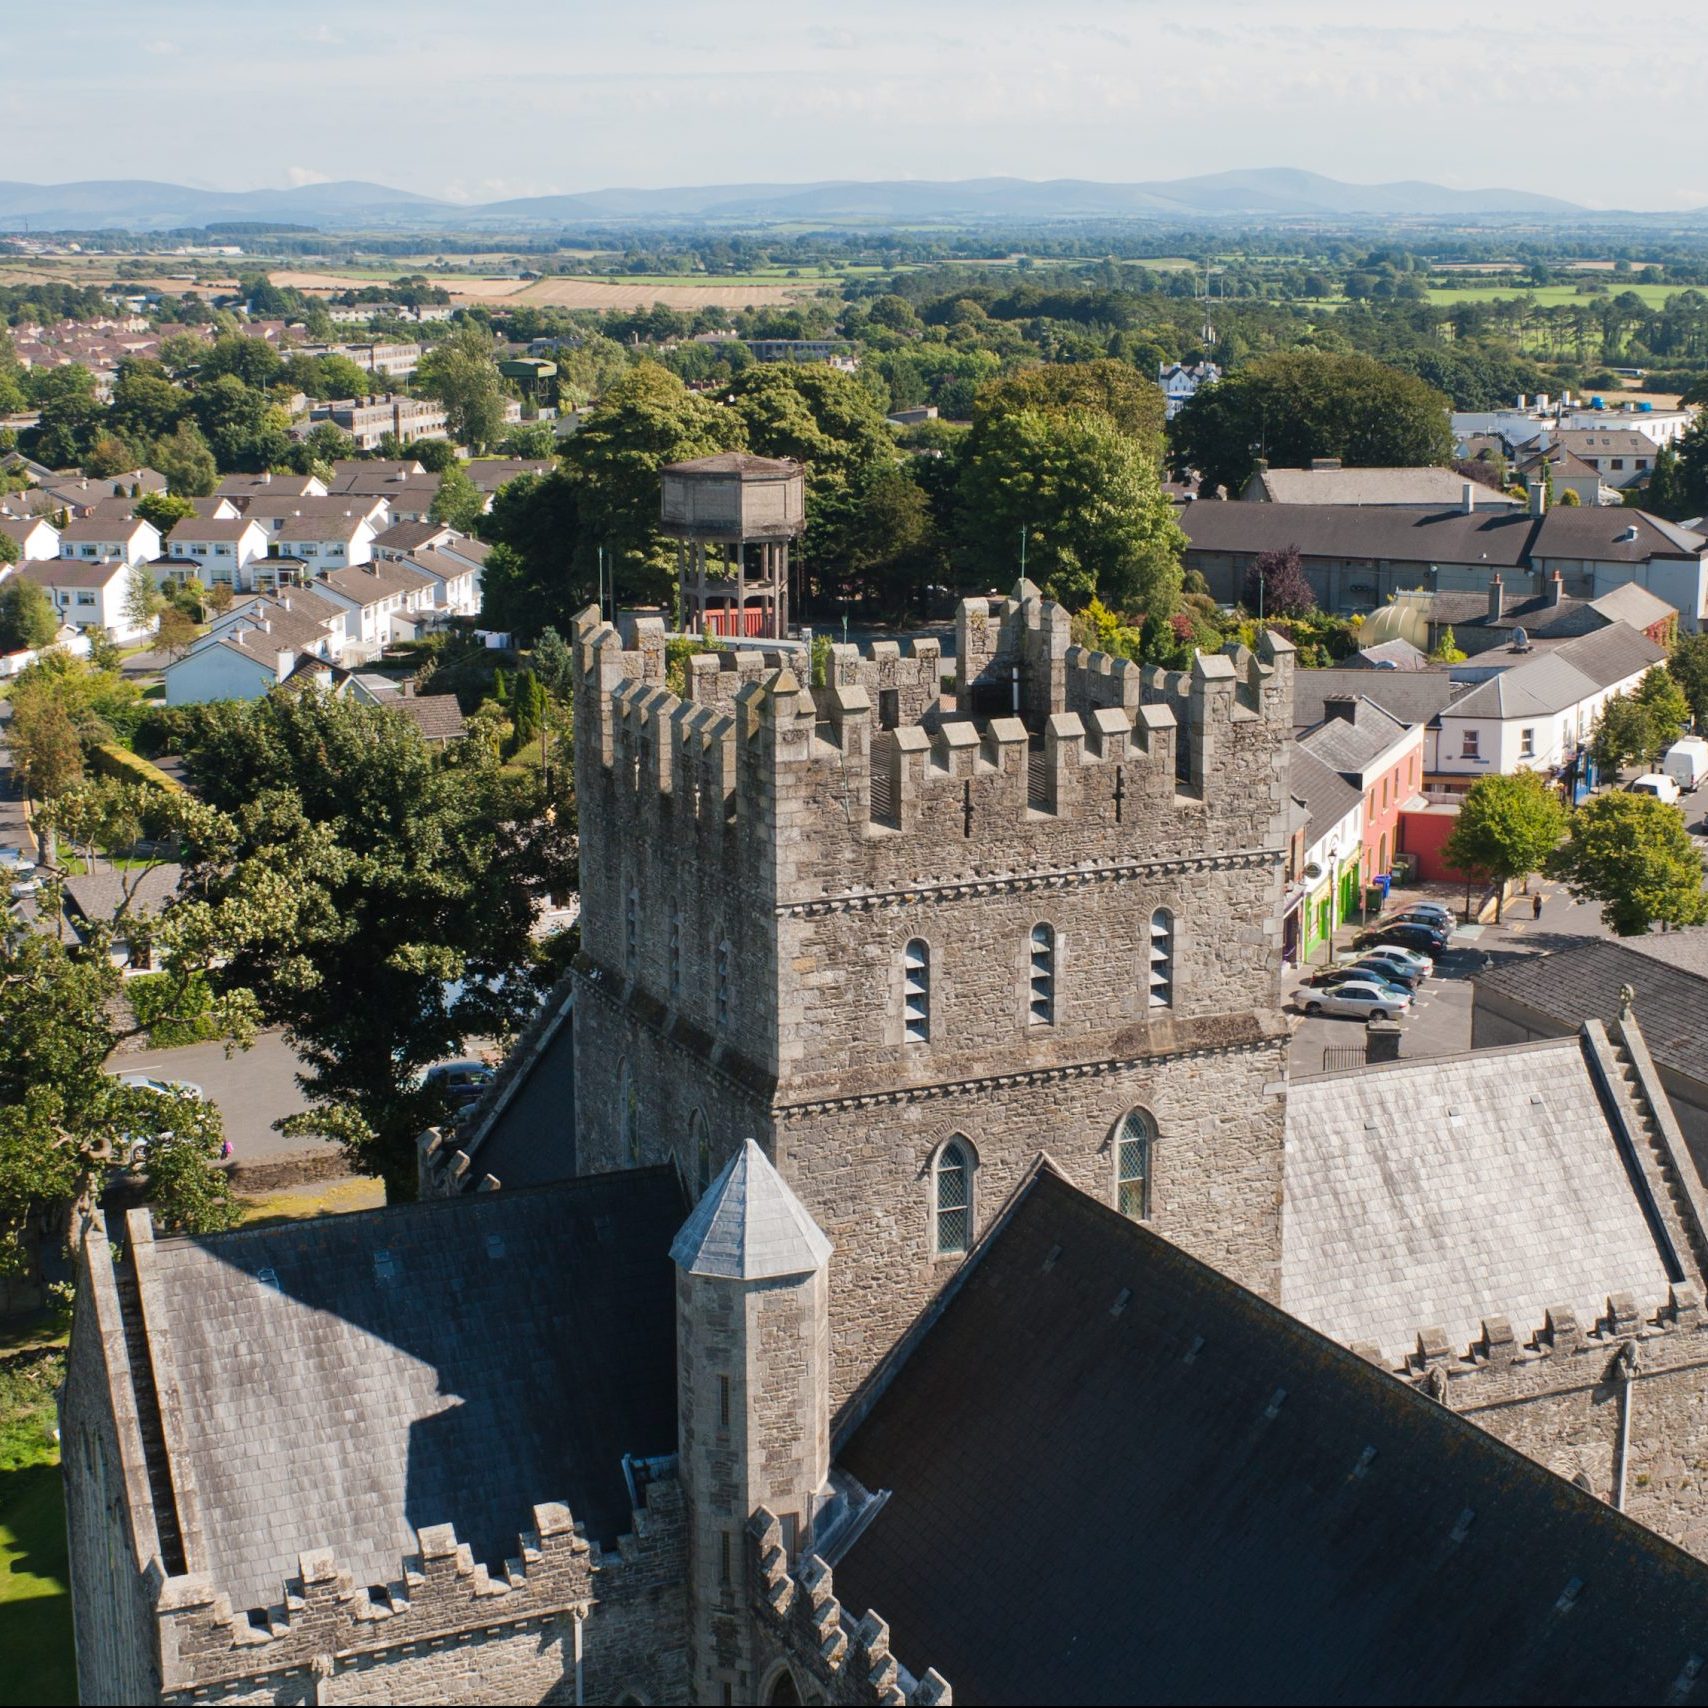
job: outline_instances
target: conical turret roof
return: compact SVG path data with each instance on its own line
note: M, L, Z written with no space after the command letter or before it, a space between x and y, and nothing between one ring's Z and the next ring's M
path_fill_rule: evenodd
M832 1252L831 1243L755 1141L749 1138L713 1183L680 1230L671 1249L672 1260L687 1274L742 1280L755 1280L810 1273L825 1265Z

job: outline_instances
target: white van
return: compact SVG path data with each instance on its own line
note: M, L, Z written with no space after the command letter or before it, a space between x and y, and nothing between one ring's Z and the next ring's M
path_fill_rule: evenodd
M1675 781L1683 791L1694 792L1708 775L1708 740L1700 736L1688 736L1679 740L1668 749L1661 762L1661 770Z
M1679 800L1681 791L1679 785L1672 776L1657 772L1644 774L1626 785L1626 792L1649 795L1673 805Z

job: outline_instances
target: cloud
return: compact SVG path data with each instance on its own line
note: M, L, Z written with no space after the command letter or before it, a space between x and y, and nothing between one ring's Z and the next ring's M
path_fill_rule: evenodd
M178 43L162 38L144 43L144 52L152 56L161 57L176 57L181 55L183 50Z
M296 188L328 183L332 181L330 175L313 169L301 166L291 166L286 169L286 177L289 187Z

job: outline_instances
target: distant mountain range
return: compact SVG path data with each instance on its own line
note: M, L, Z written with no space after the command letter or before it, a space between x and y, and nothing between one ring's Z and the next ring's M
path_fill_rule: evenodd
M0 231L159 230L245 220L278 221L345 230L379 227L421 229L519 229L615 222L754 224L799 221L862 225L956 221L1040 221L1058 218L1181 221L1260 218L1311 220L1520 218L1537 221L1627 218L1702 224L1708 209L1681 215L1606 215L1551 196L1510 189L1455 190L1419 180L1360 186L1291 168L1261 168L1164 181L1105 183L1081 180L845 181L607 190L472 204L453 203L368 182L344 181L281 189L223 192L141 180L91 181L48 186L0 181Z

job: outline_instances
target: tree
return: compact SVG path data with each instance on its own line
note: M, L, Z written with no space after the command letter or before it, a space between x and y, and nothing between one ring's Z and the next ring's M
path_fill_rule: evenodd
M455 445L444 439L419 439L399 448L397 460L416 462L425 472L443 474L453 467L462 467L462 460Z
M113 428L120 436L138 443L146 443L173 433L189 409L189 394L172 382L158 362L127 360L120 363L113 389L109 418Z
M1642 756L1647 763L1655 764L1682 734L1690 721L1691 707L1683 689L1667 667L1657 667L1646 672L1633 696L1643 709L1648 721L1648 740Z
M32 703L15 704L9 734L13 763L29 797L37 801L51 801L84 780L82 741L66 707L56 699L48 696Z
M196 621L176 605L168 605L160 612L155 635L155 644L171 658L179 657L195 644L200 635L200 629Z
M475 485L459 463L454 463L441 474L439 489L430 508L430 516L433 521L450 526L464 533L471 533L483 514L486 497Z
M207 440L194 422L184 421L169 435L156 441L150 452L150 463L167 479L170 492L177 495L195 497L211 495L218 480L218 467Z
M137 499L133 507L136 515L154 525L164 540L178 521L195 515L195 505L188 497L168 492L147 493Z
M1614 780L1627 764L1644 758L1650 745L1651 725L1645 707L1633 696L1620 696L1607 703L1597 720L1588 744L1590 754L1598 772L1605 779Z
M95 434L89 445L83 460L84 473L94 478L105 479L136 469L141 459L133 447L114 433L102 431Z
M41 418L33 434L33 453L37 459L55 468L78 467L104 424L104 413L97 399L93 375L80 364L72 364L31 375L31 390Z
M1099 360L1086 363L1057 363L1037 365L980 387L974 405L974 428L1001 413L1017 409L1091 409L1108 417L1119 430L1142 445L1152 456L1161 457L1165 404L1159 387L1124 361Z
M1448 625L1443 630L1436 646L1429 656L1432 662L1450 664L1465 662L1467 655L1457 646L1456 639L1452 626Z
M1641 935L1657 923L1684 926L1708 922L1708 892L1704 891L1702 862L1678 809L1654 796L1619 792L1600 795L1577 809L1569 838L1550 866L1577 899L1601 901L1603 921L1619 936Z
M208 1232L232 1225L237 1215L225 1176L216 1166L224 1137L218 1106L185 1096L166 1096L127 1085L105 1067L115 1048L146 1030L125 999L125 979L110 950L121 940L162 967L149 1022L194 1017L241 1044L253 1031L254 1007L246 992L233 989L209 1002L207 974L245 935L246 908L172 904L152 915L136 905L137 889L148 865L119 869L118 897L109 914L85 920L83 943L7 924L0 925L0 1271L39 1271L43 1246L62 1246L75 1236L79 1213L94 1202L114 1166L139 1153L149 1202L162 1226L178 1232ZM45 832L84 846L131 847L142 834L199 847L218 846L223 822L187 797L104 783L73 790L48 812Z
M541 630L536 639L533 654L533 669L550 695L558 700L567 702L572 694L574 682L574 660L572 650L556 628L548 625Z
M198 367L199 378L203 384L223 376L233 377L250 390L264 391L279 379L283 361L276 349L264 339L240 334L217 339L206 348Z
M1259 553L1247 575L1243 591L1243 602L1247 608L1263 617L1303 617L1316 608L1314 592L1306 576L1298 548L1290 545L1285 548Z
M1276 467L1308 467L1314 457L1337 457L1350 467L1443 465L1450 463L1453 445L1448 423L1449 399L1421 380L1366 356L1290 350L1261 358L1209 387L1201 387L1170 425L1171 457L1177 469L1198 471L1206 488L1238 493L1262 456Z
M155 579L151 565L146 562L138 562L132 566L127 575L124 599L124 614L127 624L134 630L147 630L165 602Z
M336 1138L359 1169L383 1175L393 1197L414 1195L416 1136L448 1113L440 1092L421 1082L421 1070L477 1037L507 1037L525 1022L551 974L531 936L536 894L573 888L575 823L570 798L545 797L537 774L505 774L484 742L459 743L443 754L427 748L410 722L391 710L308 690L208 708L204 731L186 752L189 777L209 805L230 814L236 830L230 850L189 864L186 889L211 904L265 897L265 927L235 951L218 975L221 983L253 989L268 1023L284 1027L307 1067L300 1079L311 1107L291 1128Z
M1500 915L1505 884L1542 869L1567 832L1567 812L1557 792L1536 772L1524 771L1509 775L1489 775L1476 780L1463 798L1456 824L1443 849L1443 858L1453 867L1497 882L1497 920Z
M960 486L963 533L983 578L1000 581L1018 570L1024 533L1028 573L1051 596L1079 606L1095 594L1110 605L1167 619L1179 601L1185 540L1161 491L1156 468L1140 446L1098 410L1068 409L1048 411L1016 410L994 417L968 450Z
M198 387L192 402L196 420L220 469L259 472L283 461L289 449L286 417L264 394L248 387L235 374L226 373Z
M477 453L495 440L503 429L504 390L492 354L492 342L488 333L472 323L459 328L449 340L425 353L414 379L420 392L444 403L451 437Z
M1695 727L1698 731L1708 730L1708 633L1681 634L1675 641L1667 668L1685 695Z
M13 575L0 585L0 654L28 650L41 650L53 645L59 626L59 619L51 600L43 589L21 575Z
M550 422L534 422L513 429L500 440L496 448L505 457L535 460L555 457L558 447L557 433Z

